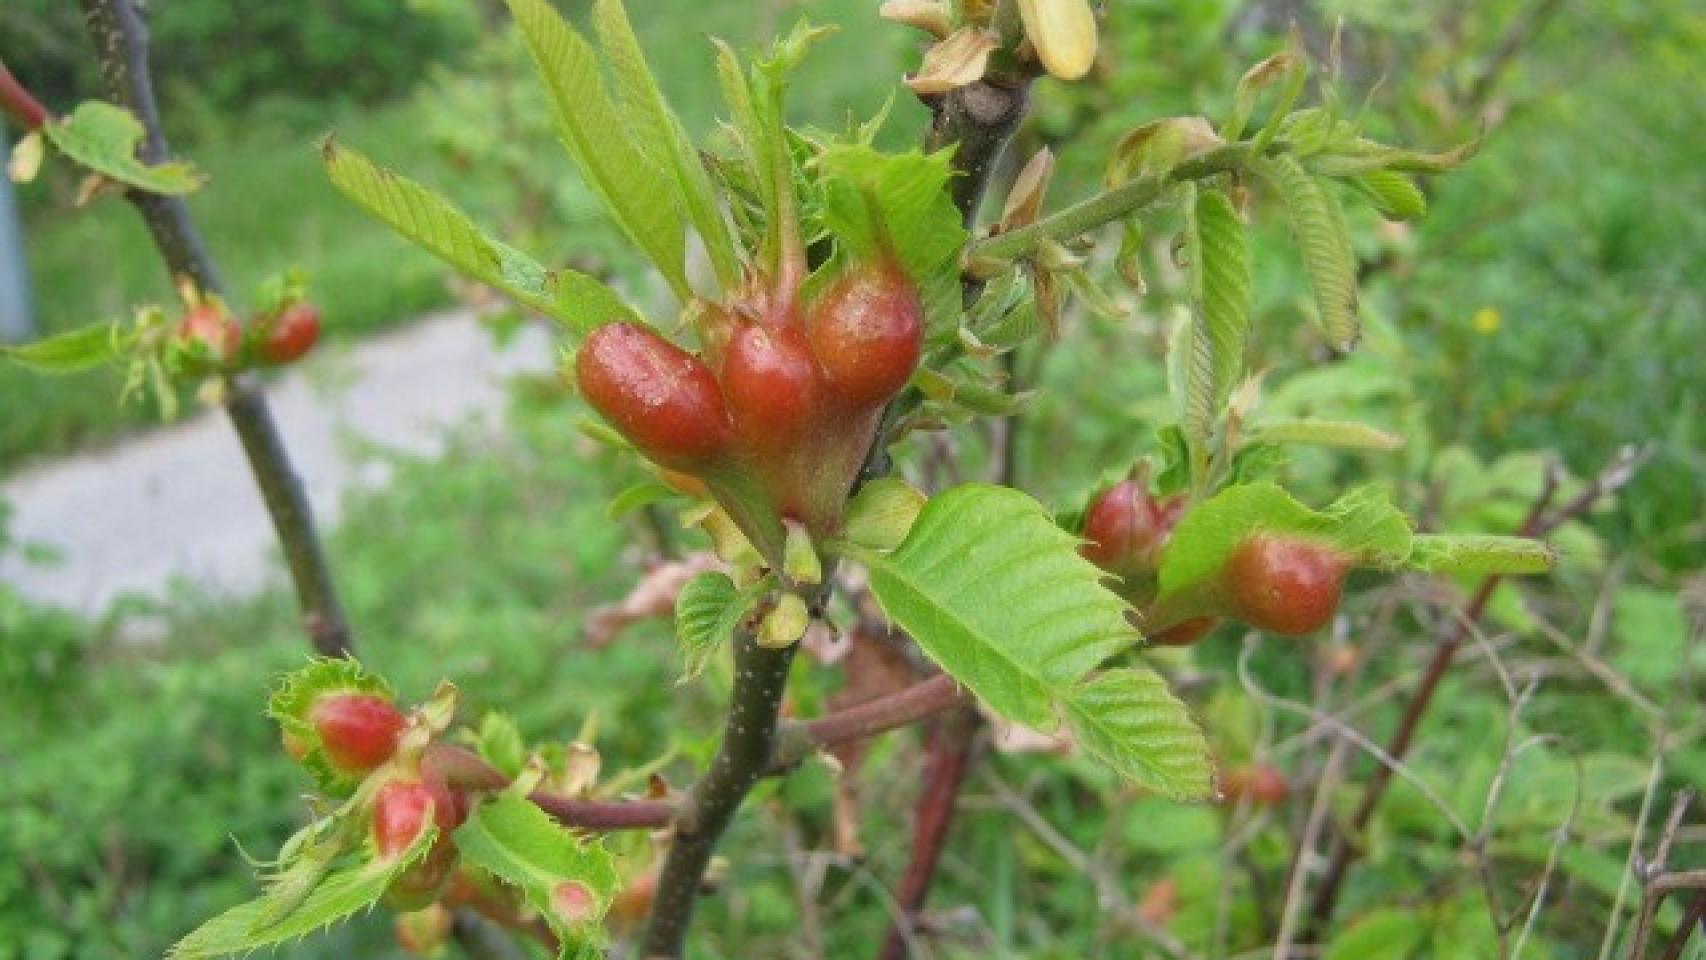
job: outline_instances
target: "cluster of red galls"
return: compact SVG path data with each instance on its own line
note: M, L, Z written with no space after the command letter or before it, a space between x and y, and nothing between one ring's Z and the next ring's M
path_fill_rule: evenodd
M1329 545L1297 535L1258 531L1247 535L1232 551L1213 590L1220 612L1264 631L1293 636L1311 634L1329 623L1338 608L1349 563L1344 554ZM1128 480L1111 487L1094 499L1084 519L1082 555L1117 578L1116 590L1142 614L1155 599L1162 552L1188 504L1182 495L1156 499L1140 481ZM1189 645L1204 636L1218 623L1218 616L1208 615L1154 626L1149 641L1163 645Z
M925 313L914 285L897 264L881 259L847 269L810 303L799 303L795 284L756 294L733 306L708 307L698 320L703 355L691 354L643 325L623 322L608 324L591 333L575 360L578 386L589 403L646 457L667 470L692 477L710 490L762 550L786 517L816 534L834 533L859 468L866 455L885 404L905 386L920 361Z
M188 369L193 373L232 372L254 366L282 366L296 362L312 350L321 335L321 315L313 304L298 299L255 317L245 329L218 300L207 300L190 307L176 326L173 340L184 350Z
M388 891L387 900L400 910L417 910L435 901L445 890L460 858L449 833L466 820L470 808L467 794L424 772L400 770L378 788L371 805L371 835L380 860L393 860L403 855L432 822L440 831L427 855L397 878ZM319 698L307 716L328 762L338 773L354 777L365 777L390 762L408 725L407 717L386 697L368 693L340 693ZM305 754L307 745L286 734L286 751L299 758Z

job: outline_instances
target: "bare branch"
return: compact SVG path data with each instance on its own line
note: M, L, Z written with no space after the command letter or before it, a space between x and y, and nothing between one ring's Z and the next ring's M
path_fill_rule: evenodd
M9 116L26 131L33 131L52 119L52 113L24 87L11 73L4 63L0 60L0 111Z

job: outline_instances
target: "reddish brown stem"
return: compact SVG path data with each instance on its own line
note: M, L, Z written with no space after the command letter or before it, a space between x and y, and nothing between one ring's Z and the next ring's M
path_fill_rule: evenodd
M922 789L916 807L910 858L896 893L898 915L886 936L878 960L904 960L911 955L910 946L917 919L923 908L951 827L959 793L968 772L980 719L975 710L964 709L945 717L937 730L930 749Z
M528 799L566 826L599 832L632 829L658 829L669 825L678 812L677 804L668 801L648 800L611 801L579 799L537 790ZM480 791L495 791L505 789L510 782L508 777L467 748L445 743L434 743L428 746L422 758L422 772L440 777L451 786Z
M26 130L33 131L52 119L51 112L19 82L1 60L0 62L0 109Z
M1474 634L1503 575L1486 576L1460 617L1455 618L1451 631L1440 643L1385 750L1394 761L1402 761L1440 683L1459 649ZM1317 941L1331 918L1348 869L1359 852L1356 839L1363 835L1393 776L1393 765L1385 762L1374 769L1346 826L1336 834L1326 870L1312 903L1304 940ZM1542 538L1588 510L1595 502L1627 483L1646 456L1643 452L1625 451L1575 498L1556 510L1548 511L1556 491L1555 476L1549 474L1546 485L1516 536Z
M813 752L909 726L956 706L972 703L971 695L946 674L939 674L897 692L809 721L784 724L771 773L778 773L790 768Z
M1691 901L1680 924L1660 956L1659 960L1679 960L1683 950L1697 928L1701 926L1706 919L1706 889L1697 893Z

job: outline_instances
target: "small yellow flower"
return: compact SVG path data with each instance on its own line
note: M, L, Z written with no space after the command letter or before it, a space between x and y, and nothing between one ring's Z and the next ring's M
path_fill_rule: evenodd
M1495 307L1481 307L1472 317L1472 325L1477 332L1483 335L1493 335L1500 329L1502 321L1501 314Z

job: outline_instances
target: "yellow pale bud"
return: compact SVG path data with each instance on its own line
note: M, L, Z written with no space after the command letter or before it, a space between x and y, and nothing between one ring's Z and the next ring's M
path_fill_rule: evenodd
M1046 70L1055 77L1070 80L1084 77L1094 63L1098 41L1096 21L1088 0L1019 0L1019 8L1026 35Z

